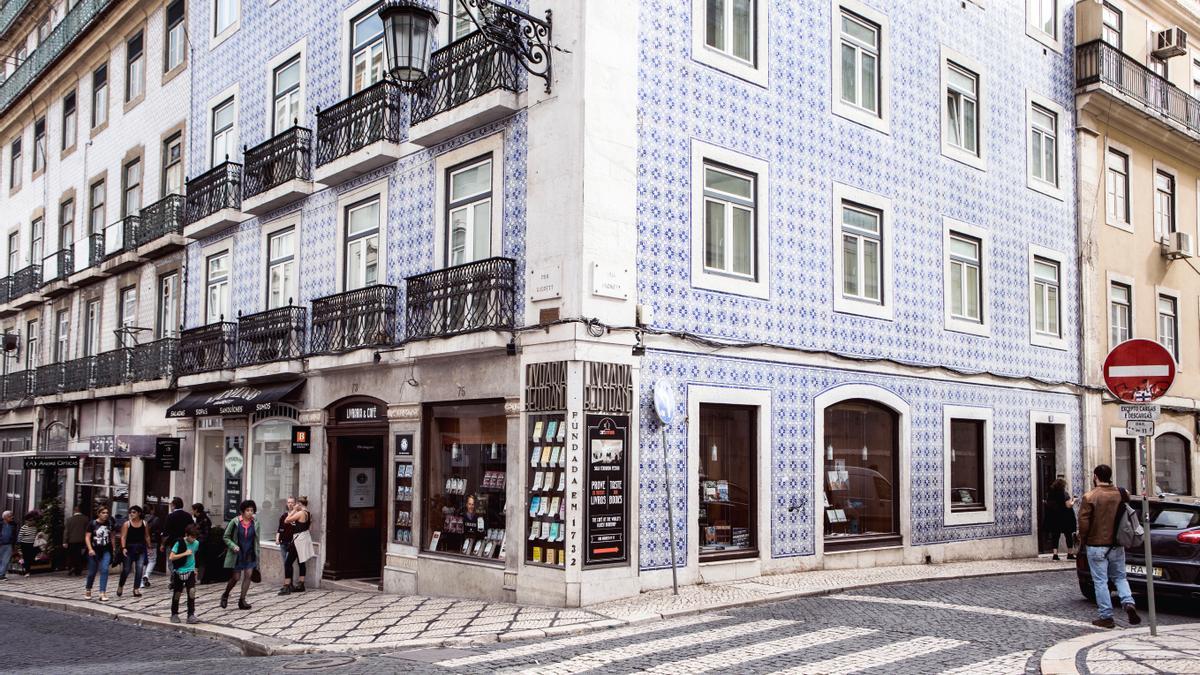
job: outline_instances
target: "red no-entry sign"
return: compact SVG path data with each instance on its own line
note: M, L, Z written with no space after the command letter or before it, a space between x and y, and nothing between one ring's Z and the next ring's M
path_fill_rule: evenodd
M1145 339L1132 339L1118 345L1108 354L1103 366L1103 375L1107 388L1118 398L1129 403L1149 403L1164 395L1172 384L1176 373L1175 361L1171 353L1157 342Z

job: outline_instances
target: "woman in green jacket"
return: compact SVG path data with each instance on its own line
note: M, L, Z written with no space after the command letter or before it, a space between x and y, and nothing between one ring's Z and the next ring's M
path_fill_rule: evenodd
M245 601L253 572L257 569L259 558L259 533L255 515L257 508L254 500L244 500L240 506L241 515L228 523L224 532L224 540L226 547L224 567L233 571L232 575L220 600L221 609L227 607L229 596L235 586L241 580L241 588L238 609L250 610L252 606Z

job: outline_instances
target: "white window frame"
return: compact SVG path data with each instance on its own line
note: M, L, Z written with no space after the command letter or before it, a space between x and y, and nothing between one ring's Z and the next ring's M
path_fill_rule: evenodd
M831 78L831 111L836 115L886 134L890 134L890 68L891 60L890 47L891 35L888 17L857 0L832 0L830 20ZM879 80L878 102L880 111L878 115L843 101L841 89L841 15L843 10L859 16L875 24L879 29L879 63L877 69Z
M832 185L831 231L833 266L833 308L837 312L893 321L893 293L895 282L893 275L893 246L894 216L891 199L834 181ZM878 211L881 215L881 226L880 239L882 250L880 258L881 276L881 301L877 303L845 296L843 292L842 218L841 211L844 202L849 202Z
M235 320L236 317L231 316L233 311L233 273L232 269L233 255L232 241L223 241L207 249L203 250L200 259L203 285L202 290L202 311L201 316L203 320L200 325L207 325L214 322ZM220 309L229 310L225 312L218 312L213 321L209 321L210 313L209 301L210 295L209 263L211 258L221 255L227 255L229 262L227 266L228 271L225 281L227 290L226 295L226 302L228 306Z
M1028 255L1028 275L1030 292L1029 309L1029 329L1030 341L1032 345L1061 350L1067 350L1066 335L1068 331L1066 323L1068 303L1065 301L1068 296L1066 282L1069 277L1067 267L1067 256L1058 251L1035 245L1030 245ZM1038 332L1036 328L1036 305L1034 296L1037 291L1037 278L1035 272L1035 262L1038 258L1056 264L1058 268L1058 322L1059 332L1057 336Z
M1182 295L1180 291L1171 288L1160 286L1155 286L1154 309L1154 318L1155 324L1154 339L1161 344L1161 335L1160 314L1158 306L1160 298L1165 297L1173 300L1175 313L1175 350L1176 370L1180 373L1183 369L1183 346L1184 332ZM1189 434L1187 438L1193 438Z
M181 313L180 296L182 273L178 270L173 270L157 276L155 280L156 294L156 311L155 330L157 339L177 337L180 331L179 318ZM164 300L165 280L173 278L169 302ZM167 323L166 319L171 319L171 324Z
M298 94L299 102L299 125L304 126L305 122L307 87L306 77L307 63L307 36L298 41L274 56L267 62L265 70L265 91L269 97L268 104L268 127L274 123L276 98L275 83L275 71L292 60L298 57L300 70ZM274 128L271 134L276 135L291 128L293 124L289 121L283 128Z
M504 247L503 233L504 197L504 133L496 133L450 152L440 155L434 160L435 182L435 210L434 265L439 268L443 267L447 258L447 210L445 206L448 202L447 171L453 167L466 168L465 163L481 158L490 153L492 165L491 186L491 238L493 255L503 255Z
M346 278L345 261L347 222L347 208L377 196L379 200L380 223L378 232L379 242L379 254L377 280L377 284L388 284L388 262L387 248L389 203L388 179L384 178L339 196L337 202L336 229L336 292L346 292Z
M1107 225L1132 233L1134 229L1132 222L1133 216L1136 212L1137 202L1133 187L1134 152L1129 146L1106 137L1102 166L1105 221ZM1126 188L1126 211L1129 215L1129 219L1125 221L1114 219L1109 212L1107 183L1109 154L1113 151L1123 154L1127 159Z
M770 204L770 164L764 160L694 139L691 144L692 157L691 208L691 286L696 288L769 300L771 275L770 230L771 213ZM704 169L706 163L718 163L756 176L755 215L755 275L754 279L707 272L704 263Z
M272 236L288 229L293 231L292 279L288 289L288 297L292 298L292 305L300 304L299 288L301 233L302 215L298 213L262 227L260 241L260 248L263 252L264 272L260 286L259 297L263 298L263 307L269 310L270 298L270 252L269 247Z
M985 88L982 64L978 61L943 45L941 49L940 71L941 77L941 149L944 156L980 170L986 170L986 117L985 97L988 92ZM949 122L949 105L947 99L947 94L950 88L950 73L952 66L965 71L974 76L976 85L975 99L976 103L976 134L977 152L973 153L952 143Z
M772 0L754 0L754 63L749 63L730 54L709 47L706 42L706 0L692 0L692 60L764 88L769 87L769 7Z
M994 425L993 421L994 413L992 408L943 405L943 486L942 488L945 526L956 526L992 523L995 519L995 479L993 445ZM952 459L951 436L951 420L976 420L984 422L984 470L983 489L984 509L971 511L953 511L951 501L951 465Z
M209 50L214 49L228 39L240 29L243 14L241 4L241 0L229 0L234 6L235 19L223 30L218 32L216 23L218 2L221 0L215 0L208 5L210 13L209 33L210 41Z
M1066 131L1069 118L1061 105L1046 97L1026 89L1025 122L1023 131L1025 138L1025 158L1027 187L1041 193L1059 200L1064 200L1065 184L1072 174L1067 173L1068 167L1066 157L1070 139ZM1034 104L1056 115L1055 144L1056 179L1057 183L1053 185L1046 181L1034 177L1032 158L1033 145L1031 136Z
M992 271L991 260L991 237L989 231L945 216L943 220L943 232L944 322L944 328L951 331L971 334L983 337L991 337L992 315L989 292ZM952 232L973 237L980 242L980 299L981 323L953 316L951 298L952 283L950 241Z
M474 207L486 203L489 214L488 223L488 254L480 257L477 251L471 250L469 255L464 255L464 260L460 263L454 262L453 231L443 231L440 235L446 240L447 258L438 263L446 267L450 267L482 260L497 254L496 246L500 243L492 240L491 220L494 215L491 200L495 189L490 168L492 159L489 154L472 160L448 170L444 178L449 184L449 193L453 196L457 176L477 167L487 164L489 181L487 190L448 203L442 206L451 214L459 210L466 210L468 231L464 238L467 249L474 249Z
M1025 11L1026 15L1025 28L1027 35L1046 47L1062 54L1062 35L1064 26L1063 15L1063 3L1058 0L1026 0ZM1053 35L1047 33L1037 24L1034 4L1046 1L1053 3L1053 11L1055 19L1055 30Z
M379 0L359 0L343 10L340 16L340 57L338 69L339 77L342 78L341 91L342 97L349 97L354 91L352 53L354 45L354 21L378 4ZM384 67L386 71L386 57ZM449 24L449 19L444 22Z
M225 158L217 158L213 156L214 116L214 110L227 100L233 98L233 126L231 132L234 139L233 146L236 152L239 147L238 139L240 138L240 84L234 84L211 98L206 102L205 111L205 119L203 129L205 141L205 155L208 161L207 167L212 168L224 162ZM228 161L234 162L239 161L240 157L234 154L229 157Z
M1182 231L1180 201L1180 175L1177 169L1158 160L1154 160L1152 164L1151 181L1151 217L1155 241L1161 243L1167 243L1170 233L1162 231L1157 215L1157 204L1158 198L1157 179L1160 172L1171 176L1173 187L1173 211L1172 215L1174 231Z
M1116 347L1118 343L1112 341L1112 316L1111 311L1113 302L1112 289L1113 284L1120 284L1126 286L1129 290L1129 339L1136 337L1136 313L1139 304L1136 299L1135 279L1131 277L1118 274L1111 272L1107 272L1105 295L1106 301L1105 310L1106 314L1105 325L1107 332L1105 339L1109 346L1109 350Z

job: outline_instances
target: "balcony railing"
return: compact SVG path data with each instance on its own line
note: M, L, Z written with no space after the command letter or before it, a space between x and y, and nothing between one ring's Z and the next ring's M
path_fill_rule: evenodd
M132 243L141 224L141 217L137 215L129 215L121 220L106 227L104 231L104 258L110 258L115 257L133 248Z
M220 211L224 209L233 209L240 210L242 195L242 165L227 161L187 182L187 191L185 213L185 224L191 224Z
M132 235L131 247L136 248L160 238L172 234L182 234L183 226L184 198L179 195L170 195L140 210L140 223Z
M130 374L130 379L135 382L142 382L163 379L174 379L178 361L180 339L173 338L164 338L158 340L138 345L131 348L132 352Z
M65 374L63 363L54 363L38 367L35 375L34 392L35 396L47 396L59 394L63 391Z
M431 59L430 75L418 89L412 100L411 124L417 124L496 89L505 89L516 93L520 84L518 60L514 52L491 42L478 30L434 52Z
M239 365L250 365L297 358L303 355L305 346L306 318L306 309L302 307L286 306L240 317L238 323L237 361Z
M397 316L398 290L395 286L375 285L313 300L312 313L311 352L316 353L338 353L368 346L381 346L395 343L397 335Z
M43 260L41 272L41 280L43 286L60 280L64 280L74 271L73 262L73 252L69 249L63 249L52 254Z
M64 364L64 373L63 392L69 392L85 391L96 386L95 379L96 357L90 356L69 361Z
M79 272L100 264L105 256L105 239L103 231L75 241L73 245L73 272Z
M32 394L32 390L35 370L30 370L25 370L5 375L3 379L3 394L5 402L16 402L29 398Z
M12 277L10 292L10 300L14 300L33 292L40 288L42 280L41 275L41 264L34 264L17 271Z
M383 80L317 114L317 128L316 165L322 166L379 141L400 142L402 131L402 104L405 98L398 84L391 80Z
M310 181L312 179L311 156L312 132L306 128L295 126L252 148L245 150L245 171L244 198L253 197L294 179Z
M233 368L235 364L237 324L230 322L219 322L183 331L179 339L179 375L187 375Z
M4 36L20 14L31 2L31 0L8 0L0 9L0 37Z
M1183 126L1193 133L1200 134L1200 102L1119 49L1101 40L1095 40L1076 47L1075 55L1076 80L1079 87L1100 83L1109 86L1126 96L1132 98L1153 111Z
M63 19L25 60L19 64L11 75L0 86L0 114L4 113L27 88L78 39L100 14L118 0L80 0L77 4L67 12Z
M508 258L495 257L407 278L406 307L406 332L408 340L448 336L475 331L509 329L514 327L515 260Z
M11 276L0 278L0 303L7 303L11 298L10 292L11 290Z
M123 384L130 379L131 365L131 350L127 348L120 348L102 353L96 355L93 367L93 381L96 388L110 387Z

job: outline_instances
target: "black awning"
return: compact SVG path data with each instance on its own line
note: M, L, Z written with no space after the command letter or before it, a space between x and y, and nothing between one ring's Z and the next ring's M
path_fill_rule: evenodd
M203 416L236 416L249 415L259 411L267 410L274 404L290 397L303 383L303 379L259 384L250 384L222 389L193 392L179 402L169 408L166 417L177 418Z

